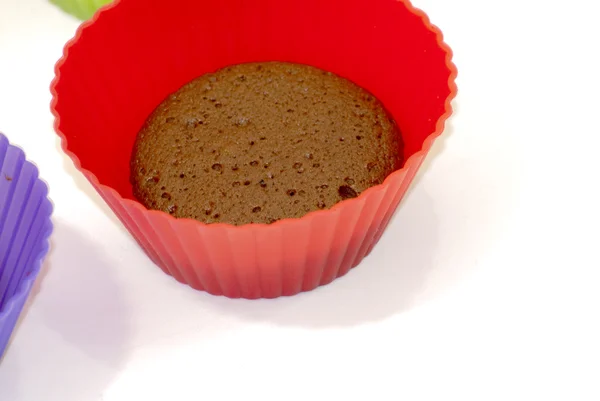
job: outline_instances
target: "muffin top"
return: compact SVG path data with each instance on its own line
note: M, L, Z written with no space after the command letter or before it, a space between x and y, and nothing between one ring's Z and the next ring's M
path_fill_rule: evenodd
M334 74L310 66L278 62L264 62L235 65L195 79L164 100L149 117L140 131L134 146L131 163L131 180L135 197L148 208L165 211L176 217L196 219L208 223L220 222L236 225L255 223L271 223L283 218L298 218L311 211L328 208L343 200L355 197L371 186L379 184L402 164L402 139L395 123L378 100L368 92L353 83Z

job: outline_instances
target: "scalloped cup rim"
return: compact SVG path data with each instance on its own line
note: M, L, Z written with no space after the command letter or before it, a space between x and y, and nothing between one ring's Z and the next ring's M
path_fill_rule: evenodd
M293 224L303 224L321 215L329 213L337 213L347 205L364 201L369 194L384 190L393 178L407 170L429 151L435 141L444 131L446 122L453 113L452 102L456 96L458 90L455 80L458 74L457 68L452 61L453 53L451 49L444 41L442 32L438 27L432 24L425 12L413 6L409 0L398 0L406 5L410 12L421 18L426 28L435 34L437 44L446 54L445 65L450 73L448 80L449 93L445 100L444 107L444 112L438 119L435 130L426 137L421 148L407 159L403 166L386 177L383 183L371 187L361 193L358 197L341 201L330 208L310 212L299 218L284 218L270 224L260 223L253 224L235 225L227 223L205 223L191 218L177 218L163 211L149 209L137 201L125 198L113 188L100 182L94 173L82 167L79 159L73 152L68 149L68 142L65 136L59 128L61 118L56 110L58 95L56 87L61 78L61 67L67 61L71 47L78 42L85 30L99 20L103 14L118 6L122 0L116 0L98 9L92 18L79 26L74 37L68 41L63 50L63 54L54 67L55 76L51 83L50 90L52 96L51 111L55 118L54 125L55 131L61 140L61 147L73 162L75 166L95 187L104 191L109 191L121 203L136 208L139 212L159 216L165 219L171 223L178 222L177 224L194 224L205 227L224 227L239 230L270 228Z
M53 201L48 197L49 187L46 181L39 177L39 169L37 164L27 159L25 152L21 147L13 144L9 141L9 146L15 148L23 155L25 162L34 166L37 176L36 180L42 182L46 189L46 194L41 203L49 204L48 213L42 218L49 222L47 229L43 233L38 243L44 244L33 260L36 265L32 271L21 281L12 297L6 302L3 308L0 308L0 320L11 313L18 300L23 297L27 297L29 293L27 288L33 285L41 269L42 264L50 249L50 242L49 240L54 228L51 219L54 209Z

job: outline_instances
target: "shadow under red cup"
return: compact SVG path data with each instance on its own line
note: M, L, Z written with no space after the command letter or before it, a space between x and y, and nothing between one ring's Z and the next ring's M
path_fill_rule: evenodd
M443 41L441 32L431 24L425 14L406 1L386 0L290 0L218 0L121 0L104 8L78 30L75 38L67 44L63 58L58 62L52 87L55 127L65 151L96 189L152 260L179 281L212 294L248 298L274 298L311 290L345 274L368 254L379 239L434 141L443 131L445 122L452 112L450 104L456 93L456 69L451 60L451 51ZM164 212L148 210L134 199L129 178L130 157L137 133L150 113L166 96L194 78L225 66L239 63L272 60L309 64L349 79L371 92L380 99L395 119L403 132L405 165L386 179L384 183L364 191L359 197L341 202L330 209L312 212L300 219L284 219L270 225L248 225L204 224L195 220L177 219Z
M49 250L48 239L53 229L51 220L52 204L47 197L48 187L38 176L38 168L26 159L22 150L10 144L5 136L0 132L0 361L40 270L42 262Z

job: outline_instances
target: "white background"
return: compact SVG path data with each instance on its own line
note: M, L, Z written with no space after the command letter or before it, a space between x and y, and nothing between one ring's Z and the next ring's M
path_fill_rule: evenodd
M447 42L453 47L459 72L457 107L444 139L437 144L381 242L361 266L333 284L301 296L271 301L231 300L199 293L179 284L154 267L67 158L59 152L49 107L53 66L79 23L42 0L0 0L0 128L40 166L56 207L52 248L41 278L0 369L0 401L41 401L220 400L258 398L265 400L600 400L600 110L599 11L593 0L549 1L414 0L444 32Z

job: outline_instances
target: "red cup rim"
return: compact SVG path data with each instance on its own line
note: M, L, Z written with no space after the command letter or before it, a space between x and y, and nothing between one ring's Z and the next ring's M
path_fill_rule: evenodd
M52 95L51 111L55 119L54 128L61 140L61 146L63 150L71 159L76 167L95 187L104 191L108 191L123 204L137 209L142 213L147 213L161 216L171 222L176 221L180 224L197 224L201 226L224 227L241 230L250 228L255 229L263 227L278 227L288 224L298 224L328 213L337 213L345 204L363 202L368 194L384 190L392 179L408 170L420 161L428 152L437 138L444 132L446 122L453 113L452 102L457 95L458 89L455 80L458 74L457 66L452 62L453 53L450 47L444 42L441 30L436 26L432 24L425 12L413 6L409 0L399 0L406 6L409 11L420 18L427 29L435 34L437 45L446 53L445 66L450 72L448 80L449 93L444 104L444 113L439 117L434 131L426 137L420 150L411 155L405 162L402 168L393 172L380 184L371 187L362 192L358 197L341 201L328 209L312 211L299 218L284 218L270 224L259 223L236 226L228 223L206 223L188 218L177 218L163 211L149 209L137 201L125 198L112 187L102 184L92 172L82 167L79 159L73 152L68 149L68 141L59 128L60 124L60 117L56 109L58 95L56 87L61 78L61 68L68 58L70 49L81 37L87 28L94 24L107 13L120 4L122 0L113 0L115 1L100 8L93 17L79 26L74 37L65 44L62 56L54 67L55 77L50 86L50 91Z

